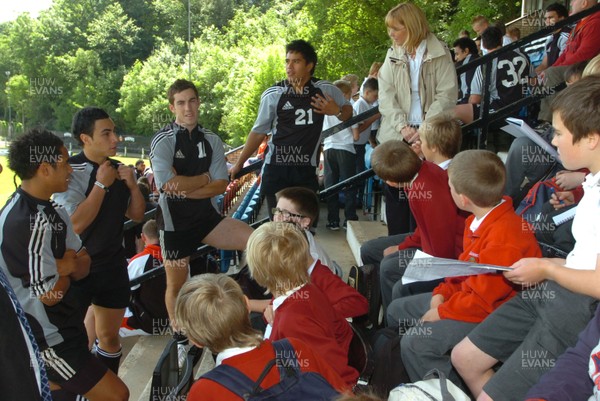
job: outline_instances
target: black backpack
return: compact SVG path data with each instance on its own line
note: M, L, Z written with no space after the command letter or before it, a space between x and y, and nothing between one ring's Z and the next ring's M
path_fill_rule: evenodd
M400 343L402 338L401 329L398 326L383 328L377 331L372 338L372 342L374 353L375 364L372 376L369 384L375 394L386 400L391 390L402 383L410 383L411 381L401 359L401 348Z
M317 400L328 401L336 399L340 394L317 372L302 372L294 349L287 339L273 342L276 358L270 361L266 366L256 382L252 380L237 369L229 365L222 364L205 374L201 378L212 380L227 388L244 400L251 401L274 401L278 400L293 401ZM280 382L264 390L260 385L264 379L274 366L278 367L280 374Z
M382 315L381 311L382 305L378 269L371 264L360 266L351 266L347 283L367 299L369 306L369 311L367 316L354 318L354 321L365 326L367 328L377 328L382 326Z

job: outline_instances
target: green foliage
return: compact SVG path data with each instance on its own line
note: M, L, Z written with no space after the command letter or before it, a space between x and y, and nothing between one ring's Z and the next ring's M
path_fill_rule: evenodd
M520 16L521 2L517 0L500 0L492 2L484 0L459 0L451 19L447 25L446 33L443 37L450 42L457 38L458 34L462 29L466 29L471 32L474 38L474 33L471 26L471 21L474 16L481 15L485 16L492 23L498 21L506 23Z
M127 16L120 4L116 3L108 6L100 16L93 20L87 32L86 36L91 48L99 52L104 64L109 68L114 68L120 65L128 65L135 61L130 59L130 56L138 45L140 28L135 25L134 21Z
M164 45L143 63L138 61L124 78L120 91L121 96L117 112L123 117L123 121L128 130L134 134L150 136L167 123L172 120L166 97L166 91L169 85L176 79L183 76L182 69L183 58L175 54L170 46Z
M10 100L13 120L24 126L44 125L51 129L68 131L73 113L82 106L95 105L105 108L116 122L120 132L150 136L172 119L165 93L169 85L177 78L189 78L197 84L201 100L200 122L233 145L242 145L256 118L261 93L270 86L285 78L284 47L289 41L300 38L310 41L317 49L319 60L315 76L333 81L350 72L364 77L373 61L382 60L390 43L384 24L384 18L388 10L397 4L396 0L54 0L52 7L35 20L25 14L8 23L0 24L0 71L10 71L10 81L4 73L0 74L0 118L7 120L8 101ZM519 0L499 0L495 2L480 0L413 0L425 11L433 31L442 39L452 42L460 29L469 29L473 15L482 14L493 20L509 21L519 15ZM191 49L188 42L188 15L190 19ZM188 69L188 54L191 54L191 74Z

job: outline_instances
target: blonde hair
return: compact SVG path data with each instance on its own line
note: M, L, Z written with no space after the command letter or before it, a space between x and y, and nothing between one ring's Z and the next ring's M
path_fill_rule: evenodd
M158 228L156 221L154 219L150 219L144 224L142 228L142 232L147 238L151 240L155 240L159 239Z
M478 23L482 23L489 24L489 23L486 17L482 15L477 15L472 18L471 23L472 24Z
M333 82L333 85L340 89L344 95L352 96L352 86L351 82L341 79L343 80L337 80Z
M211 351L216 353L221 352L227 348L257 346L262 342L262 335L252 328L244 295L238 283L228 276L223 274L203 274L191 278L182 287L176 301L175 310L175 316L178 326L193 342L203 346L207 346Z
M409 53L413 53L422 41L426 38L430 31L428 23L425 14L419 7L412 3L401 3L390 10L385 17L385 22L388 29L400 24L406 28L407 34L407 38L405 42L402 46Z
M495 153L485 150L466 150L457 154L453 159L448 169L449 180L452 184L457 194L461 194L467 196L477 207L491 207L497 205L501 200L503 196L506 178L506 174L505 167L502 161Z
M378 61L374 61L376 62L373 62L369 70L369 71L368 75L371 76L377 74L378 74L379 71L383 63Z
M309 253L308 242L304 234L296 225L286 222L270 222L262 225L252 233L248 240L247 247L247 260L251 275L259 285L267 288L272 294L276 296L294 288L309 283L308 270L313 261Z
M429 147L437 149L440 154L448 158L453 158L460 150L462 139L462 133L460 125L456 119L449 115L439 115L422 124L419 129L420 136L425 139Z
M599 75L600 73L600 54L598 55L597 55L589 61L584 70L582 74L582 78L591 75Z
M355 74L347 74L340 79L346 81L347 81L353 86L358 86L359 77Z

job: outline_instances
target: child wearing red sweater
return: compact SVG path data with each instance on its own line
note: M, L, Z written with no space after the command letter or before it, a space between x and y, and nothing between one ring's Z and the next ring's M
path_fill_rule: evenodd
M417 226L414 232L370 241L361 247L361 258L364 263L380 264L380 281L382 301L385 310L393 299L393 288L401 279L408 263L412 259L415 249L419 249L432 256L455 259L461 253L465 216L454 204L448 186L448 176L444 169L430 161L422 161L412 149L400 140L387 141L384 146L377 146L372 155L371 163L376 174L391 188L404 189L409 205ZM429 130L446 134L452 138L460 134L460 127L451 117L441 117L426 125L420 130L425 132ZM447 162L457 151L458 147L446 146ZM431 147L443 148L439 142L429 141L425 147L428 155ZM433 286L422 290L422 292L432 291ZM430 157L434 160L440 162L440 158ZM456 144L460 140L450 141ZM430 134L431 140L436 136Z
M346 283L332 271L333 264L325 252L315 241L313 235L309 229L319 218L319 201L314 191L303 187L288 187L276 193L277 206L273 211L273 222L286 222L294 224L303 231L308 241L310 254L315 262L308 269L311 283L317 286L326 296L340 318L351 318L365 315L369 308L367 299L357 291ZM263 312L266 321L272 325L272 300L251 300L251 310Z
M355 386L359 373L348 365L348 350L353 334L351 327L346 320L338 316L327 297L316 285L310 283L308 269L314 262L309 252L308 243L302 231L293 224L272 222L261 225L250 237L247 250L247 258L251 274L258 284L266 288L274 297L273 306L274 314L272 331L264 336L274 340L285 338L298 338L314 349L316 353L324 358L349 386Z
M218 366L222 364L234 367L254 381L258 380L266 365L276 357L273 345L270 340L262 340L260 333L252 329L248 315L247 301L239 285L231 278L225 275L205 274L191 278L185 283L178 296L175 308L175 315L180 327L196 346L206 346L213 352L218 353L216 362ZM300 340L290 339L295 355L298 359L301 372L317 372L339 392L348 391L348 386L321 356ZM240 401L238 396L217 382L202 376L192 387L187 397L187 401L208 401L212 400L227 401ZM276 365L267 375L261 384L261 388L269 388L281 381L279 372Z
M406 330L401 342L402 360L412 381L420 380L427 371L436 367L457 384L461 384L460 379L452 367L450 359L450 350L494 310L515 295L517 289L502 274L492 273L472 276L448 278L430 293L396 299L390 305L387 312L388 322L395 322ZM482 150L469 150L457 154L449 168L449 184L453 200L460 209L473 213L466 221L463 242L463 251L458 260L508 266L525 257L539 257L542 253L529 226L514 213L511 198L502 196L506 177L504 164L494 153Z

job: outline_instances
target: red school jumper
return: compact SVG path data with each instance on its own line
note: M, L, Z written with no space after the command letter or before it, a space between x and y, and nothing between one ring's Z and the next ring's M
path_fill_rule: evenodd
M521 259L527 257L541 257L541 250L529 225L519 216L515 214L511 198L504 196L504 202L492 210L474 233L469 228L475 217L471 215L465 223L464 244L464 252L460 255L459 260L504 266L509 266ZM437 309L441 319L451 319L466 322L478 323L482 321L499 306L514 296L517 292L511 283L501 273L493 273L462 277L453 277L447 278L433 291L433 295L441 294L445 300Z
M326 295L313 284L306 284L291 295L275 310L274 317L270 339L274 341L284 338L296 338L302 341L329 363L332 367L351 388L355 385L359 375L355 368L348 366L348 350L353 334L352 330L348 322L343 319L338 318ZM341 331L346 332L340 336Z
M296 339L289 339L295 351L296 356L301 359L299 364L301 372L315 372L320 374L340 393L351 389L346 384L324 359L316 354L304 343ZM236 368L255 382L269 361L275 359L275 353L271 340L265 340L260 346L250 351L224 359L222 363ZM240 401L238 396L219 384L211 380L200 378L192 387L187 397L187 401ZM261 387L268 388L278 383L280 378L279 372L276 365L266 377L262 383Z

